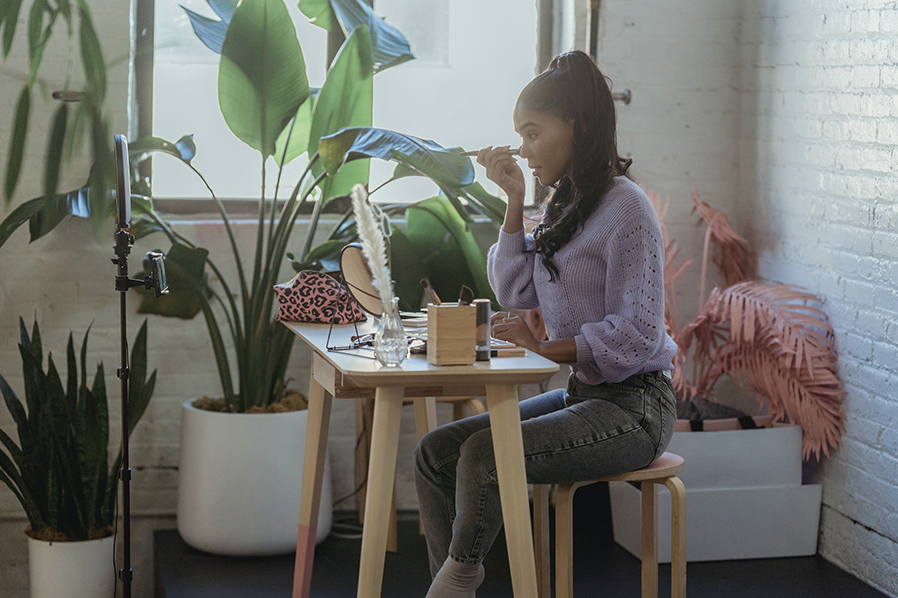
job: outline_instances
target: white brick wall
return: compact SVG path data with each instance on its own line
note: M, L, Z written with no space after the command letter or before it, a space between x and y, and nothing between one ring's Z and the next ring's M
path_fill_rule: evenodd
M885 2L854 0L728 0L691 0L686 2L603 0L599 62L617 90L632 89L633 103L618 106L620 149L635 159L633 173L649 188L673 198L667 226L688 255L699 255L701 240L690 212L692 190L729 215L736 229L749 235L759 254L762 277L802 285L821 295L838 337L841 377L846 381L846 433L843 449L821 467L824 489L820 550L824 556L892 596L898 596L898 312L898 183L892 167L898 135L898 38L898 11ZM30 246L22 233L0 250L0 370L19 389L20 362L15 344L18 316L41 321L46 347L62 353L70 329L78 340L91 323L91 362L105 361L112 399L117 395L111 374L117 363L117 296L112 289L111 240L97 241L86 223L75 221ZM153 317L149 332L151 366L159 369L156 397L133 440L135 511L148 516L146 526L171 525L176 493L180 402L217 389L217 378L202 320L185 323ZM330 446L335 475L335 498L353 489L353 403L337 401L334 408ZM49 101L32 116L31 136L17 202L39 194L47 122L54 107ZM0 119L0 160L5 166L12 112L26 59L22 28L13 55L0 69L0 105L10 106ZM94 0L96 28L103 33L107 58L128 53L128 5ZM119 66L110 79L110 107L115 131L126 131L127 68ZM24 593L25 562L0 549L0 587ZM398 499L400 508L416 507L408 459L399 459ZM696 312L697 266L683 283L680 312L683 322ZM47 77L64 77L67 46L63 42L47 49ZM215 227L187 225L184 230L202 237L219 253L226 250ZM297 349L289 373L305 391L308 354ZM65 172L61 185L73 187L85 178L87 162L82 159ZM408 455L415 439L410 409L406 409L400 452ZM18 516L19 508L9 492L0 488L0 519ZM16 522L0 525L0 546L20 545ZM134 547L144 572L149 568L149 541ZM130 319L132 336L141 322L132 299ZM0 425L9 430L9 416L0 408Z
M898 595L898 393L898 294L896 225L895 164L898 123L898 98L895 94L898 12L887 2L745 2L741 33L740 219L760 249L760 275L776 280L802 284L822 295L837 336L841 375L847 391L843 409L847 417L843 448L822 466L824 491L819 552L832 561L890 595Z
M824 490L819 550L825 557L890 595L898 596L898 347L898 180L894 167L898 137L898 66L898 12L891 3L859 0L705 1L682 2L603 0L599 62L618 90L632 89L633 103L618 107L620 148L634 157L634 172L648 188L672 196L669 230L689 255L699 255L701 239L692 232L689 196L696 187L704 199L728 214L737 231L747 234L759 253L761 277L802 285L821 295L837 335L841 377L846 383L844 448L820 467ZM695 315L695 301L684 297L680 305L681 320ZM681 287L695 288L696 267Z

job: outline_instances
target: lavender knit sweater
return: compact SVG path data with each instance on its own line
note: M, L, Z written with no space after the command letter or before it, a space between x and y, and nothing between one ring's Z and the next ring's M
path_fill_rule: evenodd
M658 219L649 198L636 184L624 177L616 177L600 204L578 232L552 258L560 272L554 283L535 250L533 238L522 231L511 235L500 230L499 240L488 252L489 281L500 304L513 309L541 308L550 340L575 338L577 347L577 361L571 366L579 379L588 384L619 382L634 374L672 368L672 359L678 347L665 331L663 279L664 248Z

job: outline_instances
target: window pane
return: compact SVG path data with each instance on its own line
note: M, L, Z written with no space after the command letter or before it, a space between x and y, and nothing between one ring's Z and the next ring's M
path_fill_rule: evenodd
M515 0L427 0L375 0L375 10L406 36L417 59L379 73L375 78L374 125L433 140L442 145L475 149L484 145L519 144L512 123L512 109L519 90L532 78L536 57L536 5ZM205 0L156 0L156 35L153 134L171 140L193 132L198 150L193 164L203 173L219 197L259 197L261 182L260 155L237 139L228 129L218 108L217 77L219 57L198 40L181 5L203 15L216 18ZM154 194L159 197L209 197L205 187L194 174L169 156L156 156L153 165ZM295 2L287 2L303 49L311 86L320 87L325 75L326 33L300 13ZM381 201L413 201L437 194L437 187L425 179L408 179L391 183L374 196ZM279 197L286 196L305 166L305 155L286 168ZM371 188L388 179L395 164L372 160ZM268 161L268 194L277 177L273 159ZM478 179L494 194L498 190L478 171Z

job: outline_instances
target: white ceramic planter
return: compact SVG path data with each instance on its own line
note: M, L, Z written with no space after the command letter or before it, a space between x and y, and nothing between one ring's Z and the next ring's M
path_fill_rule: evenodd
M70 598L110 598L114 595L117 573L113 561L114 540L113 535L102 539L76 542L48 542L28 538L30 587L32 598L57 598L63 596Z
M256 556L286 554L296 550L304 451L308 411L268 414L232 414L211 412L194 408L189 400L182 405L177 515L178 532L187 544L201 551L232 556ZM332 523L332 498L329 459L325 461L316 542L320 542L329 534Z

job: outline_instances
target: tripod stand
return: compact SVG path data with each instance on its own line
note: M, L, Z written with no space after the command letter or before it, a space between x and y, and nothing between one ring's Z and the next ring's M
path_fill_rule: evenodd
M145 257L151 274L143 279L131 279L128 272L128 257L135 238L127 231L130 224L130 179L129 175L127 141L123 135L115 135L115 144L117 182L116 197L118 217L117 231L115 235L115 258L111 259L116 265L115 288L120 294L121 367L116 371L121 383L122 458L119 477L122 482L123 532L123 566L117 573L123 584L123 594L125 598L130 598L133 575L130 550L130 485L131 475L129 453L129 435L130 375L127 333L127 308L126 293L131 287L140 286L154 290L157 297L168 292L165 275L163 254L156 252L148 252Z

